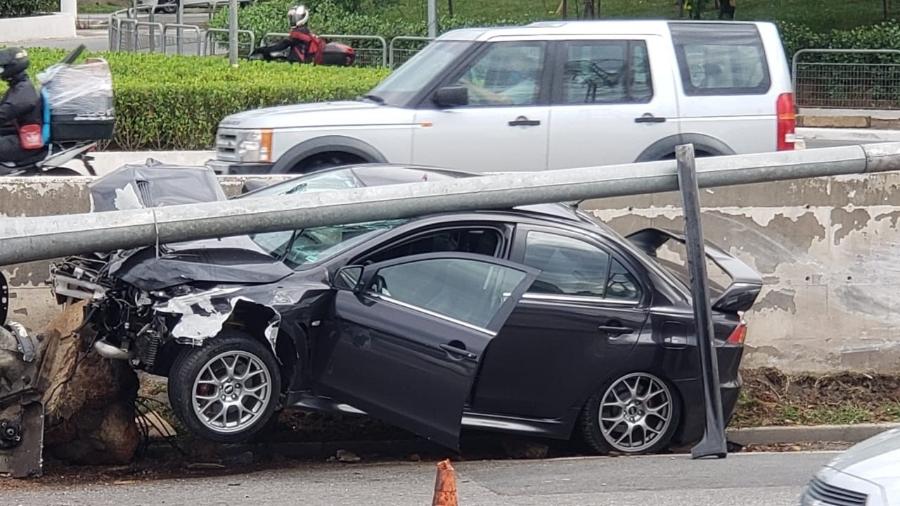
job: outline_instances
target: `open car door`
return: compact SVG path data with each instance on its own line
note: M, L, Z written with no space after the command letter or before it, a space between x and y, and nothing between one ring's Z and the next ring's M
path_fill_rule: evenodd
M343 267L335 274L333 284L337 290L335 298L335 333L329 336L330 356L318 382L321 392L348 403L374 416L428 438L449 448L457 449L463 408L470 394L485 348L500 329L539 271L524 266L482 255L458 253L436 253L405 257L371 265Z

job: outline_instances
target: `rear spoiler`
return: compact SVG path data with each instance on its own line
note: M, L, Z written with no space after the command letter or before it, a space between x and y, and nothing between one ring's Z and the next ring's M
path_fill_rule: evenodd
M745 311L751 308L762 288L762 279L760 274L751 267L735 257L707 242L705 246L706 256L726 273L731 279L731 283L718 298L712 302L712 308L724 311ZM629 241L652 257L656 257L657 250L667 242L671 240L684 244L686 241L683 235L672 231L654 228L648 228L634 232L626 237Z

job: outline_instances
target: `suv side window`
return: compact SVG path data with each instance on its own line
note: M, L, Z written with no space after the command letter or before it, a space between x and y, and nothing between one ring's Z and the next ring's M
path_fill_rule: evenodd
M670 23L670 28L685 94L691 96L766 94L770 87L770 79L765 51L756 26L751 24L687 23Z
M639 282L619 261L613 258L605 251L584 241L570 237L530 230L526 238L524 264L542 270L528 291L529 293L567 295L582 297L591 297L631 301L639 301L642 293Z
M565 59L561 87L561 95L556 102L566 105L592 103L647 103L652 99L653 92L647 47L645 41L607 40L566 41L564 52Z
M488 48L455 79L449 86L466 86L469 97L469 106L493 106L534 105L539 102L541 78L545 59L545 42L497 42L490 43Z

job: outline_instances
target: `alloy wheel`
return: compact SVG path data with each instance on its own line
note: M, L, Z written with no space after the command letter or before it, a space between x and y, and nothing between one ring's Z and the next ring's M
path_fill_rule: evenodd
M192 405L198 421L211 430L221 433L231 433L241 431L253 424L264 414L268 405L272 398L272 381L269 371L261 359L253 354L243 351L227 351L216 356L206 362L197 376L192 389Z
M605 392L599 406L598 414L601 433L608 444L616 450L627 453L641 452L653 446L668 430L673 418L673 401L671 392L667 384L652 374L646 373L632 373L617 379Z

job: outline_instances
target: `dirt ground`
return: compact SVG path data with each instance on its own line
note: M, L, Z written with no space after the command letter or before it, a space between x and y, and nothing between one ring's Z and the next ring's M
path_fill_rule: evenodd
M802 375L786 375L774 369L743 370L745 384L732 427L900 421L900 375L876 375L845 373L824 376ZM223 455L220 447L190 437L172 420L177 435L166 442L156 436L141 453L136 463L128 466L71 466L51 460L46 463L44 477L36 480L12 480L0 478L0 490L87 482L117 484L133 481L192 476L228 475L254 469L301 465L303 461L259 451L229 457ZM375 420L363 417L326 415L288 410L282 413L261 442L277 445L281 443L403 441L414 440L412 434ZM465 460L575 456L582 454L583 448L575 443L509 438L498 434L488 438L482 433L463 433L463 453L455 458ZM167 421L172 418L167 406L165 383L144 377L140 393L145 404ZM851 445L841 442L811 443L749 446L739 449L743 452L775 451L843 450ZM437 460L444 457L433 453L433 446L423 442L422 451L387 454L370 454L357 450L362 461ZM320 456L308 460L335 461L335 465L353 465L334 458ZM159 451L170 444L180 450Z
M872 374L844 372L826 375L786 375L773 368L742 370L744 386L731 427L868 423L900 421L900 375Z

